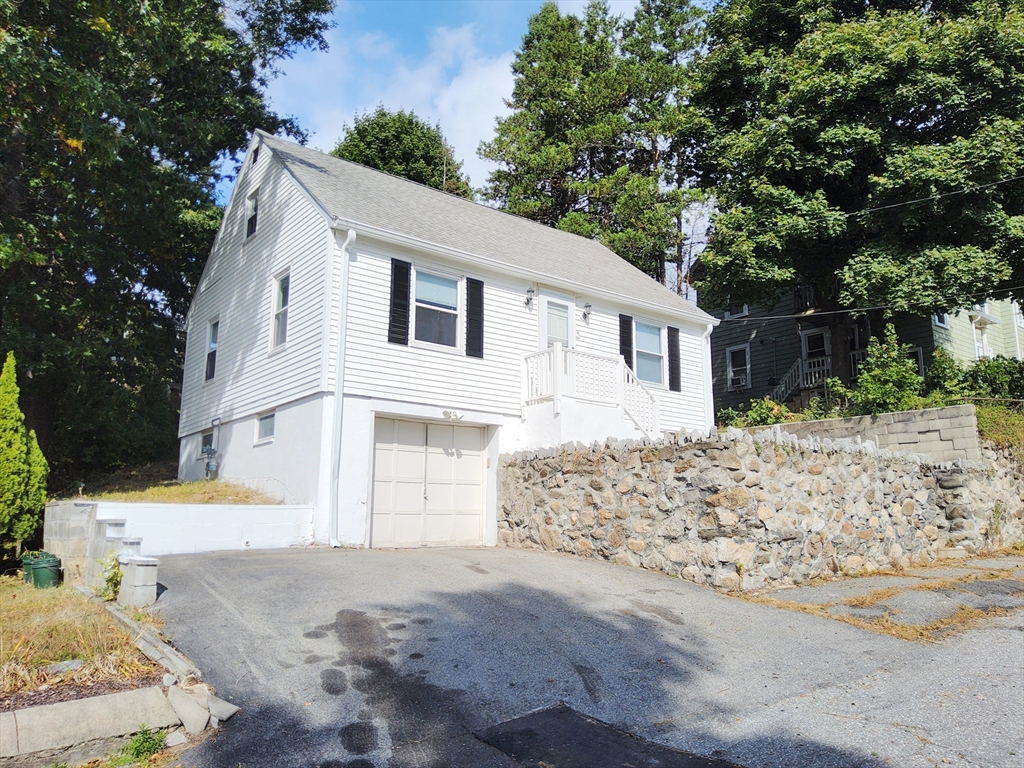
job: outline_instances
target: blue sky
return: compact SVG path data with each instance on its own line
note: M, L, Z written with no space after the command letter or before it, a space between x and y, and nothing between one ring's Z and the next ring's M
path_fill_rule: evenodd
M528 19L542 6L542 0L339 0L334 14L335 27L328 32L329 52L302 52L282 64L283 73L269 87L270 102L278 113L294 116L310 135L309 146L327 151L333 147L357 112L372 111L379 103L390 109L409 108L432 123L438 123L476 187L485 184L491 165L476 157L478 143L492 137L496 117L508 113L502 102L512 94L510 64L527 28ZM637 0L610 0L613 13L630 15ZM586 0L558 0L563 12L582 14Z

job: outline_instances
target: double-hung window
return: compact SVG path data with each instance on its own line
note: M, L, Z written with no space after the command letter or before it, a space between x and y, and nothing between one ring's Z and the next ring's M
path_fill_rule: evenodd
M218 342L219 324L219 320L212 320L208 325L206 362L205 369L205 380L209 381L214 378L216 371L216 359Z
M416 340L455 348L458 344L459 294L459 280L424 271L415 270L414 306L415 315L414 324L414 336Z
M664 384L663 368L664 359L661 327L645 323L637 320L635 324L636 366L635 370L638 378L646 383Z
M282 347L287 340L290 275L286 273L275 280L273 322L273 348Z
M727 365L727 382L729 391L743 390L750 387L750 344L730 347L726 351Z
M252 237L257 232L258 204L259 195L258 190L248 196L246 200L246 238Z

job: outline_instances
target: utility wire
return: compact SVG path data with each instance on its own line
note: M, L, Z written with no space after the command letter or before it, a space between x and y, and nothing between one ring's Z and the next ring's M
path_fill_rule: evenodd
M1024 175L1019 175L988 183L962 189L941 193L926 197L849 212L836 211L827 213L805 216L806 219L821 219L837 215L849 218L863 214L902 207L935 200L956 195L966 194L1002 184L1020 180L1024 180ZM711 241L691 241L690 246L707 245ZM763 233L770 230L753 230L759 233Z
M757 317L750 317L722 318L720 322L764 322L775 320L807 319L814 317L829 315L859 313L877 310L898 309L893 305L878 305L880 306L864 307L827 311L817 311L809 310L805 313L788 315L772 315ZM1024 290L1024 285L1020 286L1014 286L1000 290L1007 292L1005 298L1009 298L1009 294L1014 291ZM972 298L987 295L983 292L968 295Z

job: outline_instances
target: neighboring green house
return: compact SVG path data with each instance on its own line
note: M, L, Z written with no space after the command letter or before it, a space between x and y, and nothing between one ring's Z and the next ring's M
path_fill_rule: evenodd
M810 398L821 393L824 381L833 372L831 339L826 317L818 313L813 295L806 289L798 288L771 308L733 304L726 310L707 310L723 321L712 332L712 365L715 408L735 407L766 396L800 410ZM1024 360L1024 317L1018 304L1007 300L992 300L973 308L931 317L900 315L893 319L900 341L909 345L923 375L937 347L942 347L963 363L1000 355ZM872 331L868 317L864 316L855 321L851 343L851 367L855 370L866 354L867 341Z

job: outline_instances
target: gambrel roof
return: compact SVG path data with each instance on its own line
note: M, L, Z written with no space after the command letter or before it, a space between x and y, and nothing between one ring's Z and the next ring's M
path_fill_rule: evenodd
M286 141L258 130L258 136L294 178L330 217L357 227L361 224L414 238L509 266L512 270L548 276L555 285L566 283L592 288L607 295L619 297L627 304L635 301L656 305L675 315L684 315L703 323L718 324L716 319L637 269L597 241L581 237L401 178Z

